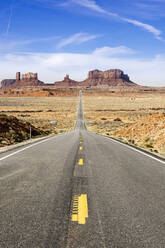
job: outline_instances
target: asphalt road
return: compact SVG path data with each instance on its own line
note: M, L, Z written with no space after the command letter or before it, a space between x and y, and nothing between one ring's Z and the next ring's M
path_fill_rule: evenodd
M61 247L72 248L134 248L143 247L154 248L165 248L165 162L110 139L87 131L83 119L82 100L80 92L80 100L78 114L75 129L71 132L55 136L43 141L7 152L0 155L0 248L56 248Z

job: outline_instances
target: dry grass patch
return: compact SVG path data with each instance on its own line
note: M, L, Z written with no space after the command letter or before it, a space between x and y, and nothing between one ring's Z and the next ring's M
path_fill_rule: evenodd
M127 142L131 142L131 129L133 128L134 138L134 144L140 146L144 147L152 151L158 152L165 155L165 99L164 95L160 94L161 95L147 94L142 96L137 94L136 96L130 97L131 96L111 97L106 96L104 97L92 96L88 97L88 96L83 97L84 113L84 117L88 124L87 126L89 130L98 133L108 136L116 137L124 140Z
M10 98L4 97L6 98L0 98L0 112L17 117L19 119L30 122L36 127L44 130L48 130L55 134L58 133L65 132L71 130L74 126L76 119L77 110L78 106L78 97L35 97L37 98L31 97L8 97ZM57 124L51 124L52 119Z

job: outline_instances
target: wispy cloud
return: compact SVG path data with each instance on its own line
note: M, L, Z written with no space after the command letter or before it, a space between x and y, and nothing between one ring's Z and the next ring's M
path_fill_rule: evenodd
M154 27L154 26L140 22L136 20L125 18L120 18L124 21L130 23L136 26L138 26L144 29L149 32L150 32L154 35L156 39L161 40L163 40L160 35L162 34L162 32Z
M100 6L96 4L96 2L92 0L70 0L70 2L77 4L84 7L88 8L92 10L100 13L107 14L113 17L117 17L119 16L118 14L107 11Z
M73 3L82 6L98 13L99 13L116 18L116 20L119 20L124 22L129 23L142 28L148 32L152 33L155 37L156 39L161 40L163 39L161 37L162 31L158 29L151 25L141 22L137 20L132 19L123 17L123 16L116 14L118 13L113 13L106 10L97 4L95 1L91 0L69 0L68 3Z
M125 46L111 47L109 47L105 46L107 47L96 48L96 49L93 53L93 55L102 56L108 57L112 56L123 55L128 55L136 53L136 51Z
M77 33L71 36L61 40L57 45L57 48L61 48L66 46L72 44L78 45L86 42L97 38L99 36L93 35L91 35L87 33L85 33L79 32L81 33Z
M13 14L13 7L11 4L10 8L10 12L8 22L6 33L6 35L8 35L11 25L12 18Z
M37 38L32 39L28 39L20 40L22 39L14 40L12 39L11 41L6 39L1 39L0 42L0 50L5 50L3 49L7 50L7 49L9 50L14 48L21 47L35 43L47 42L55 40L57 40L61 37L55 36L51 36L53 37Z

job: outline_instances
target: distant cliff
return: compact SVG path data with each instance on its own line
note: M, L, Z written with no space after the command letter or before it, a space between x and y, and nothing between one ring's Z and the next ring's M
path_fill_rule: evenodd
M76 86L83 87L87 87L100 86L98 87L105 86L114 86L130 87L137 86L137 84L133 83L130 79L128 75L124 74L125 73L121 70L117 69L109 69L111 70L103 71L97 70L89 71L87 79L81 82L73 81L75 80L70 79L69 75L65 76L64 80L56 82L53 84L45 84L42 82L38 80L38 74L36 73L32 73L22 74L19 72L16 73L16 79L6 79L1 82L1 87L2 89L9 88L13 88L28 87L26 86L33 87L42 86L69 87L78 87Z
M2 80L1 85L1 87L2 89L7 88L15 88L31 86L43 86L46 85L42 82L38 80L38 76L37 73L30 73L30 72L26 74L22 74L22 78L20 72L17 72L16 75L16 79L8 79Z
M115 86L132 87L137 85L131 81L128 75L124 74L125 73L121 70L117 69L110 69L112 70L103 71L97 70L89 71L87 79L81 82L77 82L73 80L70 79L68 75L67 74L63 81L57 82L55 82L55 86L62 87L74 87L79 86L84 87L101 86L105 85L110 86Z
M12 85L17 81L14 79L5 79L1 81L1 87L3 88L7 88L12 87Z
M113 69L105 71L96 70L90 71L88 74L88 78L84 81L79 84L82 86L100 86L104 85L113 86L136 86L136 84L131 81L128 75L124 74L125 73L121 70L117 69Z
M79 85L79 83L78 82L71 79L70 79L69 75L66 75L63 81L59 81L54 83L55 86L60 87L75 87Z

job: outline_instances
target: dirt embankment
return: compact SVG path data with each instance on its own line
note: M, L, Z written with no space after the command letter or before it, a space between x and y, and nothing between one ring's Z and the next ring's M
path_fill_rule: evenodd
M114 131L114 136L121 138L122 138L130 143L133 137L133 143L136 145L146 148L150 149L151 151L158 152L162 154L165 154L165 116L164 112L159 114L150 114L146 117L141 118L140 120L133 124L123 127L119 130ZM132 129L134 131L132 131L133 136L132 138L131 132Z
M43 136L47 134L49 134L48 133L35 127L28 122L24 122L20 120L13 116L8 116L4 114L0 114L0 147L18 143L26 140L30 138L30 125L31 127L31 133L32 137Z
M72 97L67 97L0 97L0 113L6 114L8 116L13 116L22 121L30 123L35 127L40 130L53 134L57 134L65 132L72 130L75 124L77 115L78 101L78 97Z
M134 145L142 147L151 151L160 153L161 155L165 156L165 101L164 94L150 94L146 93L145 95L138 94L131 97L126 96L120 97L106 97L108 96L100 97L84 97L84 111L85 119L87 122L88 129L94 132L99 133L106 136L113 137L123 140L126 142L131 143L133 138Z

